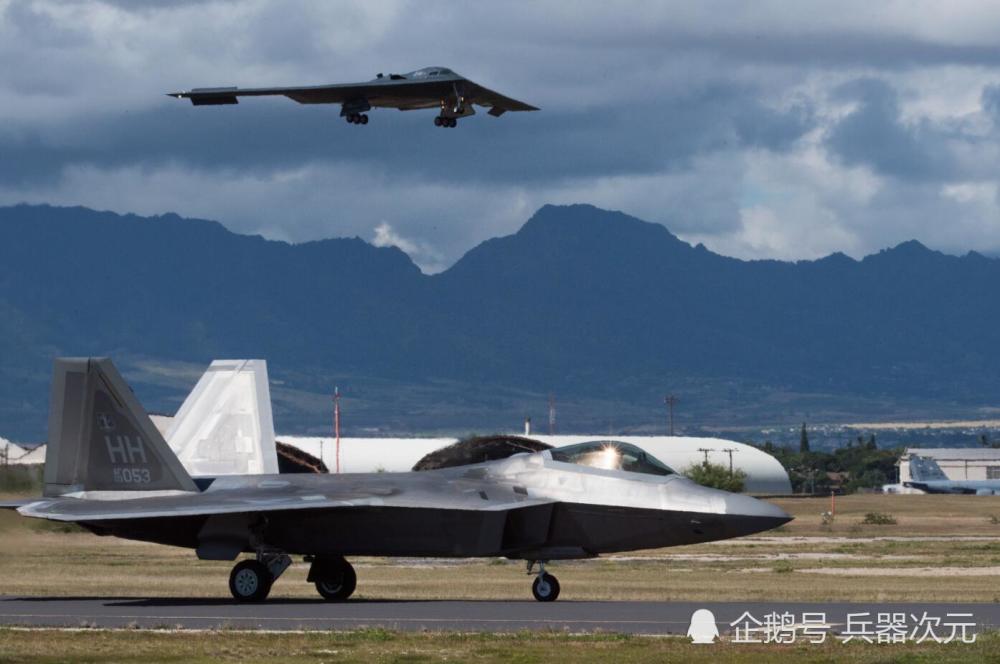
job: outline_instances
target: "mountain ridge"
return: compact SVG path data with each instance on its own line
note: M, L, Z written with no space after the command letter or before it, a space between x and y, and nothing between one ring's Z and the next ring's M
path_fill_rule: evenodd
M20 205L0 209L0 350L9 380L0 387L0 433L39 437L51 359L55 355L113 355L143 380L150 405L165 412L183 395L176 384L141 367L203 365L215 357L265 357L282 387L276 395L276 416L285 431L303 431L323 420L332 381L356 385L363 425L395 430L458 429L508 421L550 390L581 407L576 417L589 426L622 412L640 413L632 418L658 418L663 390L684 391L689 416L731 422L763 421L845 411L859 420L929 408L964 415L1000 400L1000 360L994 350L1000 325L1000 260L973 252L952 257L910 240L857 260L838 252L814 261L742 261L685 242L661 225L587 205L542 206L517 232L480 243L442 273L427 275L398 247L377 247L359 238L334 238L298 244L233 233L217 222L185 219L174 214L145 217L71 208ZM398 412L391 404L401 398L408 406Z

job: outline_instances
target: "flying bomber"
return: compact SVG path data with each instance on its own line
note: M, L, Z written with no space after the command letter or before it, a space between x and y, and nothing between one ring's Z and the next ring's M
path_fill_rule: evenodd
M199 559L234 561L246 552L253 556L237 563L230 574L229 589L237 601L262 601L296 554L311 564L308 579L326 600L344 600L354 592L358 580L347 556L468 557L504 557L526 561L529 575L537 568L531 592L538 601L554 601L560 592L558 580L545 569L550 561L589 558L605 553L705 542L741 536L774 528L792 519L782 509L752 497L702 487L679 475L636 446L613 441L595 441L479 463L404 473L189 476L109 358L56 359L51 394L43 498L0 503L29 517L75 523L95 533L194 549Z
M507 97L482 86L444 67L428 67L404 74L380 74L368 82L291 87L247 88L230 87L200 88L167 94L173 97L190 100L196 106L237 104L240 96L284 96L303 104L341 104L340 116L352 124L365 125L369 120L367 112L375 108L395 108L403 111L423 109L438 109L439 113L434 119L435 126L455 128L459 119L475 114L474 105L489 108L488 114L497 118L508 111L534 111L539 109L523 102Z

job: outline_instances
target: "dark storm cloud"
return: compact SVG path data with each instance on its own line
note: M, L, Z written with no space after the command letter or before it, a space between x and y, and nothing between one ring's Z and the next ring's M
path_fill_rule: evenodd
M944 142L944 137L938 129L926 123L907 125L902 122L897 93L891 86L882 80L867 78L854 81L841 87L838 96L858 101L858 107L829 130L826 143L830 150L849 165L866 165L883 174L901 178L922 180L948 178L954 171L955 166Z
M806 28L791 34L749 34L743 32L673 35L669 40L671 50L701 50L724 54L733 60L842 69L846 67L861 66L883 69L899 69L925 66L958 65L1000 66L1000 44L957 44L915 37L860 30L818 30Z

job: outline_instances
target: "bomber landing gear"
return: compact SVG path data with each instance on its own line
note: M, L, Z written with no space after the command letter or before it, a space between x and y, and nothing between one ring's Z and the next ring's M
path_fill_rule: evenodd
M314 583L317 590L322 597L329 601L336 601L345 600L352 595L356 587L357 578L353 566L342 557L319 557L313 558L307 580Z
M434 117L434 124L438 127L442 127L453 128L457 126L457 119L452 117L439 116Z
M346 122L353 124L360 124L365 125L369 123L369 119L367 114L351 113L345 116Z
M532 593L535 599L542 602L551 602L558 598L560 591L560 586L556 577L545 572L545 561L538 561L539 568L535 579L532 585ZM528 574L531 574L536 561L529 561L528 566Z
M235 565L230 575L229 584L231 593L236 600L242 602L254 602L263 601L268 595L273 584L287 568L291 563L291 558L284 554L258 554L257 559L244 560Z

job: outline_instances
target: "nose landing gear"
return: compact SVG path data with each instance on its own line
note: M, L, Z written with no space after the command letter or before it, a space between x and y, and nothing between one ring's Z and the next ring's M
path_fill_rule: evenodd
M556 577L545 572L545 561L538 561L538 571L535 579L532 585L532 594L537 601L544 602L549 602L554 601L558 598L560 591L560 586ZM536 561L528 561L528 574L530 575Z
M285 554L263 553L258 553L257 559L244 560L236 564L231 572L229 580L229 587L232 595L238 602L258 602L266 599L274 583L291 563L291 558Z

